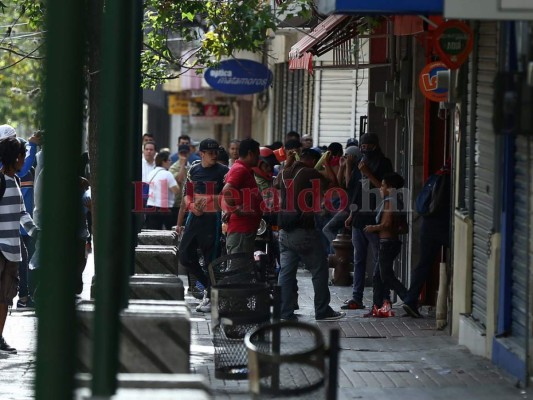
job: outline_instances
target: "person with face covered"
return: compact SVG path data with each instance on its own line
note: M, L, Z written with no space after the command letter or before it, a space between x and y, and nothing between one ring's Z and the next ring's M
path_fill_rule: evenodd
M358 182L354 182L349 216L345 222L345 226L352 229L352 242L354 249L354 273L352 298L346 301L342 309L364 309L363 298L366 264L369 246L373 257L373 277L379 274L378 252L379 248L379 237L375 232L364 232L365 226L374 224L381 181L386 174L394 172L390 159L386 158L380 149L378 135L371 133L366 133L360 137L360 151L363 157L357 166L361 174L361 178ZM389 291L386 287L384 291L386 300L389 296Z

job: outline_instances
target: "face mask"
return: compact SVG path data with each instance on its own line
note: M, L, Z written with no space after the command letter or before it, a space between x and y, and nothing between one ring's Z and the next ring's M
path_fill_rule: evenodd
M376 149L366 149L362 150L361 148L361 153L367 156L372 156L372 155L376 154Z

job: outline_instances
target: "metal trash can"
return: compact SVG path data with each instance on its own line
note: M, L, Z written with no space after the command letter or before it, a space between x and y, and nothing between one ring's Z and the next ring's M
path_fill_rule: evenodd
M268 323L270 319L271 295L271 289L265 284L244 283L240 284L230 284L214 286L211 289L213 341L214 347L215 375L216 379L248 379L248 362L247 351L244 341L245 335L263 324Z
M322 333L317 326L293 321L286 321L261 326L248 334L245 339L245 343L248 350L248 363L250 390L254 398L296 398L303 394L308 398L325 399L336 399L338 352L338 330L331 330L330 347L326 347ZM329 356L329 365L325 362Z

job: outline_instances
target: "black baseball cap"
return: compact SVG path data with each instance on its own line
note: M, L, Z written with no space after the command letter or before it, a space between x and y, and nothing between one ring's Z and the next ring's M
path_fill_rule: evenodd
M366 133L360 137L360 144L368 144L379 145L379 139L377 135L373 133Z
M178 149L178 153L185 152L189 152L190 150L190 146L186 144L181 144L183 145L179 145Z
M201 141L199 145L199 151L216 150L220 149L218 148L220 147L218 142L213 139L205 139Z

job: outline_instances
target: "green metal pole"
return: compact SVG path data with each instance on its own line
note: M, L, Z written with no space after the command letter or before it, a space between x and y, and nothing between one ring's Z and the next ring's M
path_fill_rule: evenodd
M130 141L129 154L134 155L130 161L131 175L132 179L136 181L142 181L142 176L140 159L142 119L142 96L140 66L140 56L142 48L142 36L143 0L134 0L134 9L132 13L131 36L131 42L132 48L131 53L130 70L131 74L130 78L130 82L132 93L130 97L130 120L132 125L129 137ZM134 275L134 249L137 243L137 232L139 228L140 218L138 214L132 211L131 216L132 230L131 228L130 267L129 274ZM130 192L132 200L135 195L135 189L132 184ZM139 157L134 156L138 153Z
M131 47L130 27L133 5L131 1L121 0L108 0L106 4L104 19L102 42L103 48L101 98L101 119L99 135L99 148L98 207L96 219L97 228L95 260L98 266L96 277L96 295L93 356L93 371L92 392L93 398L105 398L113 395L116 391L116 374L118 370L119 335L119 314L124 302L116 300L124 299L128 265L130 238L129 234L131 202L130 189L131 180L129 163L134 154L124 153L124 137L131 134L128 119L130 112L128 107L129 83L128 72Z
M46 146L44 165L42 234L40 245L41 278L38 302L38 336L35 396L37 400L55 400L72 399L74 387L74 372L76 348L75 305L75 275L77 268L78 247L81 216L81 197L77 166L80 160L82 133L83 53L83 2L64 0L48 0L47 8L46 78L44 108L44 124L46 132Z

